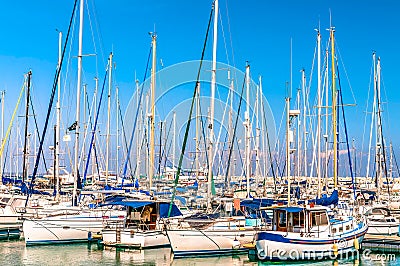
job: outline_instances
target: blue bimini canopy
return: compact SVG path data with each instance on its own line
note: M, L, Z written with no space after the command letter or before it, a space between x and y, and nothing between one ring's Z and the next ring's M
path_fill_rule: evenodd
M299 212L303 210L303 208L299 207L283 207L279 208L276 209L280 210L284 210L290 213L295 213Z
M115 205L128 206L133 208L134 209L142 207L148 205L152 204L155 202L147 201L114 201L109 203L103 204L102 205L102 206L111 205Z
M160 218L168 218L168 213L170 205L170 203L160 203L159 206L159 214ZM183 215L182 214L181 212L175 204L173 204L172 207L171 214L170 212L170 217L179 216Z

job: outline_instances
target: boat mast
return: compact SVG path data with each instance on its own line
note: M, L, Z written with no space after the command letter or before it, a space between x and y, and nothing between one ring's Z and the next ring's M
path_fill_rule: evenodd
M246 105L245 120L244 124L246 129L245 150L246 174L247 194L247 198L250 198L250 176L251 172L250 161L250 144L251 132L250 117L249 119L250 113L250 66L248 63L246 66Z
M305 88L306 84L305 70L303 68L302 71L302 82L303 102L303 139L304 137L303 144L303 152L304 172L304 176L307 177L307 131L306 123L307 115L307 108L306 103L307 99L306 86ZM300 132L296 133L299 134L299 133ZM299 168L301 167L299 166L298 166ZM298 153L300 152L299 150Z
M155 32L151 33L152 41L152 58L151 81L151 102L150 104L151 112L149 117L150 121L150 153L148 170L149 186L149 191L151 191L153 175L154 175L154 157L155 125L155 89L156 83L155 85L156 63L156 38L157 36Z
M338 166L337 162L338 158L337 159L338 147L338 137L337 126L336 107L337 93L335 80L336 82L335 65L335 59L334 32L334 27L330 27L331 43L331 61L332 71L332 109L333 131L333 173L334 185L334 189L337 190L338 184Z
M297 156L296 168L296 172L294 180L294 182L297 178L298 185L301 180L300 176L301 164L301 148L305 149L305 147L301 147L302 145L300 138L300 130L301 122L305 122L303 121L298 121L297 126L297 133L297 142L296 144L297 148L297 152L296 156ZM301 90L299 89L297 89L296 101L297 103L297 109L300 110L300 96ZM305 84L302 81L302 89L303 97L304 97L304 87L303 84ZM304 139L305 137L305 131L304 129L303 133ZM303 76L304 70L304 69L300 72L302 72L302 76ZM306 177L305 172L302 173L304 173L304 177ZM303 111L305 112L304 108ZM304 157L303 160L305 159ZM303 78L302 79L302 80L303 81Z
M95 152L96 140L96 134L94 134L94 135L91 152L92 153L91 157L92 163L92 183L96 182L95 181L96 165L96 156ZM94 106L97 106L98 85L98 78L96 77L94 78L95 82L95 88L94 95L93 100L94 98ZM97 115L97 110L98 109L94 108L94 112L93 117L96 117ZM100 178L100 176L97 177Z
M175 174L175 162L176 144L176 113L174 110L173 115L173 146L172 163L172 169L174 176ZM196 159L198 157L197 153L196 155ZM197 163L196 166L197 167L198 167Z
M229 68L228 73L228 80L230 81L229 94L230 104L228 122L228 132L230 141L229 144L230 150L231 148L233 152L233 145L234 143L232 138L233 136L232 131L233 133L233 114L232 116L233 108L234 86L233 78L231 78L231 71ZM230 177L228 177L227 187L230 188L230 185L232 177L235 174L231 170L232 168L230 163L228 166L228 175L229 173Z
M287 197L287 204L289 207L290 203L290 185L291 187L290 168L291 164L290 159L290 114L290 98L289 94L286 98L286 168L287 184L288 188Z
M324 185L327 189L328 175L328 163L329 165L328 154L329 151L328 146L328 138L329 112L328 108L329 104L329 96L328 98L329 92L329 56L328 47L325 52L326 64L325 69L325 73L324 77L325 81L325 132L324 136L325 146L325 166Z
M4 108L5 90L1 91L1 107L2 111L1 120L1 142L3 142L4 138ZM3 170L4 172L3 165L4 158L3 156L3 152L1 152L0 165L0 169L1 178L3 177ZM11 169L10 167L10 172L12 172ZM0 181L1 184L1 179Z
M26 102L25 121L24 135L24 139L23 158L23 169L22 182L28 181L27 180L27 164L28 154L27 150L28 134L28 125L30 98L30 93L31 77L32 73L30 70L27 75L27 83Z
M60 142L60 127L61 117L60 106L61 76L61 72L58 77L57 85L58 85L57 95L56 110L56 118L55 139L55 166L53 170L56 184L56 194L55 199L58 200L59 198L60 183L59 176L59 164L60 146L59 148ZM59 69L61 64L62 46L62 32L59 32L59 46L58 63L58 67Z
M119 141L119 108L120 104L119 99L119 88L120 87L116 86L116 96L115 94L116 100L116 162L115 167L116 175L116 179L118 182L119 172L119 148L120 150Z
M318 49L317 54L317 61L318 89L317 93L318 101L318 107L317 113L318 111L317 124L317 167L318 189L318 198L321 198L321 110L322 106L321 87L321 45L320 47L321 40L321 36L319 31L318 29L317 36L317 45Z
M139 126L138 129L138 134L136 140L137 142L136 147L137 145L136 154L136 165L135 182L137 181L140 176L140 172L141 162L140 158L141 152L141 126ZM135 79L136 84L137 100L137 104L138 108L142 113L142 105L139 101L140 94L139 91L139 83L138 79ZM142 119L141 121L142 116L140 114L138 117L138 125L141 125L142 123Z
M209 127L208 125L209 131L209 145L208 150L209 148L208 155L209 159L208 160L208 172L207 207L207 211L211 210L211 200L212 180L213 176L212 172L213 164L213 156L214 134L213 130L214 110L214 99L215 95L216 77L216 63L217 47L218 13L219 13L218 6L218 0L214 0L214 10L213 33L213 49L212 62L211 83L211 87L210 110L210 114Z
M200 83L197 83L196 96L196 144L196 154L195 152L196 160L195 159L196 167L196 178L197 180L199 176L200 162L199 158L200 154L200 128L201 124L200 103ZM175 112L174 114L174 121L175 119ZM175 138L174 140L174 146L175 144ZM175 137L175 132L174 134L174 139ZM174 123L174 127L175 129L175 125Z
M260 107L259 98L262 98L260 97L259 86L261 85L257 85L256 90L256 102L255 106L256 122L256 138L254 150L255 150L256 160L255 180L257 185L258 185L260 176L261 176L260 157L260 133L259 120L259 116L260 110L259 112Z
M389 175L391 181L393 177L393 148L392 143L391 141L389 146L390 158L390 164Z
M73 196L72 200L73 206L77 206L77 186L79 171L79 131L80 125L79 127L80 113L80 97L82 66L82 47L83 25L83 18L84 4L84 0L80 0L80 23L79 30L78 53L78 70L77 77L76 112L76 118L75 125L76 123L75 134L75 139L74 162L74 183Z
M108 99L107 118L107 124L106 143L106 177L105 184L108 185L109 171L109 151L110 133L110 127L111 127L110 123L111 118L110 114L111 104L111 98L112 78L112 65L113 53L111 52L109 56L109 64L108 91Z
M382 155L383 143L383 137L381 133L382 132L381 115L381 111L380 88L380 58L378 58L376 66L376 99L377 103L376 126L376 151L377 179L377 192L378 198L379 200L382 185L382 181L383 165L382 163L384 159ZM375 60L375 53L374 55L374 62Z

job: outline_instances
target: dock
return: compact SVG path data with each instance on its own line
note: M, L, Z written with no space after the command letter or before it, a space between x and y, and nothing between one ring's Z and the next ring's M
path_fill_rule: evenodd
M363 241L362 242L362 249L369 249L379 251L381 251L400 252L400 236L396 235L378 235L366 234Z

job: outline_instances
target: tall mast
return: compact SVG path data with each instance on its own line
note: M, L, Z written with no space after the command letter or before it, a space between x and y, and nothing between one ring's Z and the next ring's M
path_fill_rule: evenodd
M173 148L172 161L172 165L173 173L175 176L175 161L176 145L176 113L174 110L173 115ZM196 159L198 157L197 153L196 155ZM198 166L197 164L196 167Z
M290 185L291 187L290 168L291 164L290 159L290 113L290 99L289 94L286 99L286 168L287 184L288 188L287 199L288 205L290 205Z
M325 52L326 54L326 59L325 74L324 79L325 77L325 107L326 105L325 112L325 132L324 136L325 144L325 181L324 183L326 187L328 176L328 165L329 161L328 150L328 129L329 121L328 116L329 112L328 108L329 100L328 94L329 96L329 83L328 85L329 76L328 72L329 66L329 53L327 48Z
M300 182L301 162L300 157L301 159L300 151L301 153L301 148L305 149L305 147L301 147L302 145L300 139L300 130L301 122L298 121L297 126L297 150L297 154L296 171L296 175L298 182ZM297 101L297 110L300 110L300 94L301 90L299 88L297 91L296 103ZM303 131L303 135L305 139L305 131ZM302 72L302 76L304 72L304 69L300 72ZM302 90L302 93L304 93L304 87ZM301 158L304 160L305 160L305 158ZM305 173L304 176L306 176ZM296 178L293 179L296 180ZM305 113L304 109L303 110Z
M260 132L259 119L260 107L259 98L261 98L261 95L259 90L260 84L258 84L256 90L256 112L255 110L256 118L256 138L255 145L254 149L256 153L256 169L255 173L256 179L256 184L260 183L259 182L259 179L261 175L261 169L259 159L260 161Z
M94 182L95 181L96 165L95 146L96 144L96 134L94 134L94 135L91 152L92 168L92 182ZM93 79L95 80L95 84L94 99L94 106L97 106L98 85L98 78L96 77ZM98 109L94 108L94 112L93 117L96 117L97 115L97 110ZM99 177L100 179L100 176Z
M391 181L393 177L393 149L392 142L390 142L389 150L390 154L390 164L389 175Z
M149 186L149 190L151 190L152 185L152 181L154 173L154 156L155 126L154 122L155 118L155 91L156 83L155 85L156 79L155 80L156 70L156 34L155 32L151 34L152 40L152 58L151 81L151 101L150 105L151 111L149 119L150 119L150 154L148 170Z
M119 88L120 87L116 86L116 96L115 94L116 100L116 167L115 165L116 173L116 180L118 180L119 174L119 148L120 150L119 143L119 105L120 107L119 98Z
M110 112L111 106L111 98L112 78L112 65L113 53L111 52L109 56L109 64L108 91L108 99L107 118L107 124L106 143L106 180L105 184L108 185L109 169L109 150L110 134L111 120Z
M136 147L137 145L136 156L136 170L135 179L139 177L140 177L140 168L141 162L140 158L141 150L141 126L139 126L138 129L138 134L136 140L137 142ZM136 83L137 101L137 105L139 110L141 111L142 107L143 107L139 101L139 94L140 96L139 89L139 82L136 78ZM138 125L141 125L142 122L141 117L143 116L139 115L138 120Z
M214 10L213 33L213 53L212 58L211 87L210 110L209 131L209 145L208 158L209 156L208 163L208 179L207 202L207 210L211 210L211 200L212 180L213 176L212 172L213 164L213 156L214 134L213 128L214 112L214 99L215 95L216 77L216 58L217 52L218 18L219 9L218 4L218 0L214 0Z
M306 87L305 88L306 82L305 71L306 70L302 69L302 82L303 102L303 138L304 136L303 145L303 153L304 171L304 175L306 178L307 174L307 144L307 131L306 133L307 128L306 125L307 111L306 100L307 102L306 96L307 98Z
M336 113L336 106L337 94L336 87L335 60L335 56L334 35L334 28L332 27L330 28L331 42L331 52L332 80L332 109L333 131L333 171L334 185L334 189L336 190L338 186L337 182L338 176L338 166L337 162L338 158L337 159L338 147L337 148L338 143L337 120Z
M229 122L228 127L229 131L229 139L231 139L230 144L230 148L233 152L233 147L234 141L232 137L233 137L233 113L232 115L233 109L233 105L234 89L234 85L233 78L230 77L230 70L229 70L230 88L229 92L230 94L230 99L229 118ZM234 176L234 171L231 171L231 165L232 164L228 165L228 172L232 178L233 174ZM230 184L231 178L229 178L228 181L228 186L230 189Z
M5 90L1 91L1 108L2 112L1 117L1 142L3 142L4 138L4 106L5 94ZM0 170L1 168L0 174L2 178L3 176L3 170L4 172L3 166L4 156L3 158L3 153L1 153L0 164ZM12 170L10 167L10 172L12 172ZM0 182L1 184L1 179ZM10 161L12 161L11 159Z
M82 66L82 48L83 26L83 22L84 0L80 0L80 19L79 34L78 57L78 70L77 77L76 108L76 118L75 139L74 162L74 185L72 202L75 207L77 203L77 186L79 171L79 132L80 124L79 126L80 114L80 97Z
M61 114L60 110L61 78L61 74L60 76L59 74L57 83L58 87L57 93L56 112L56 118L55 139L55 162L54 173L56 185L56 200L60 199L59 198L60 183L59 176L59 164L60 146L59 148L60 142L60 128ZM58 63L58 67L59 69L61 64L62 42L62 32L59 32L59 46Z
M250 137L251 131L250 126L250 117L249 119L250 113L250 67L248 63L246 66L246 103L245 122L244 122L246 129L246 134L245 132L246 137L245 142L245 154L246 172L247 194L247 198L250 198L250 176L251 172L250 161L250 141L251 135Z
M318 89L317 93L318 101L318 105L317 110L318 114L317 119L317 166L318 188L318 198L321 198L321 110L322 106L321 83L321 45L320 47L321 40L321 36L319 31L318 29L317 38L317 45L318 49L317 54L317 61Z
M376 97L377 105L376 126L376 144L377 176L378 180L377 181L377 191L378 199L380 195L382 178L383 166L382 162L384 158L383 158L382 154L383 146L383 137L381 133L382 132L381 115L381 110L380 89L380 58L378 57L376 68ZM374 57L375 59L375 54Z
M195 154L196 158L195 163L196 161L196 179L198 179L200 167L200 162L199 158L200 154L200 128L201 124L200 103L200 83L197 83L196 94L196 144L196 152ZM174 114L174 120L175 118L175 112ZM174 136L175 138L175 133ZM174 142L175 144L175 139Z
M375 129L376 127L376 120L375 116L376 104L376 91L377 93L376 84L376 62L375 53L374 51L372 55L373 59L373 94L374 96L372 109L371 116L371 121L369 138L368 153L367 160L366 175L367 179L369 177L370 161L371 159L372 143L374 124L375 122ZM375 162L376 160L376 150L375 148ZM375 139L375 145L376 143L377 139L376 141Z
M266 144L266 138L262 138L262 145L263 149L264 150L260 151L262 156L263 156L263 165L264 165L262 173L263 177L262 178L263 181L266 181L268 169L267 164L267 160L268 156L267 155L268 153L267 148L269 144ZM262 78L260 74L259 78L259 82L260 108L260 114L262 118L261 121L261 132L266 132L267 134L265 120L263 119L264 113L264 108L262 88ZM264 186L264 195L265 193L266 186Z
M23 171L22 182L28 181L27 180L27 162L28 156L27 152L28 132L28 125L30 98L30 93L31 77L32 73L30 70L27 75L27 83L26 102L25 122L24 135L24 139L23 158Z

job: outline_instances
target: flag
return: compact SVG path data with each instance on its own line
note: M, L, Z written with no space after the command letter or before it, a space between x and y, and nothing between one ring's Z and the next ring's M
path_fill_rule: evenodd
M78 123L76 120L69 128L68 126L68 130L71 131L76 130L76 128Z

